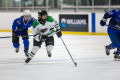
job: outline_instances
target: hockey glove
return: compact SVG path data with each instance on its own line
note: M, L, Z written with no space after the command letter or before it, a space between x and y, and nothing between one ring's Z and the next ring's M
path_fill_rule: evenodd
M35 40L39 42L39 41L43 41L44 42L47 38L47 36L46 35L38 34L38 33L33 36Z
M28 29L24 27L21 28L18 28L18 31L22 31Z
M59 39L62 35L62 34L59 28L58 30L57 28L56 33Z
M106 24L107 19L105 19L103 18L100 22L101 27L102 26L105 26Z
M15 39L18 35L17 31L14 31L13 34L13 38Z
M41 34L37 33L38 34L33 35L33 38L37 41L39 42L41 37Z

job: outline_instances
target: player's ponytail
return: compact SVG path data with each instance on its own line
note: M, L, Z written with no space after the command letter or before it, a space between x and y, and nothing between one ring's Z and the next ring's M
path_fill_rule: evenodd
M23 15L19 17L24 17L24 15Z

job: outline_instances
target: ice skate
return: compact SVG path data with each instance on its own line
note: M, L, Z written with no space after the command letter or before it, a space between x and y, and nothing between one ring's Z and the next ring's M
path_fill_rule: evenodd
M109 51L107 44L105 47L106 55L110 55L110 49Z
M48 57L51 57L51 51L47 51Z
M116 52L112 53L114 54L114 61L120 61L120 57L118 53Z
M15 49L15 52L18 53L19 51L19 47Z

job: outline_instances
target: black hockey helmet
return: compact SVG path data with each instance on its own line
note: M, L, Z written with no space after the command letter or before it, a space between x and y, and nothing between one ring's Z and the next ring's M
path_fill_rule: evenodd
M38 21L42 24L44 24L45 23L47 19L42 19L42 15L49 15L46 13L48 12L44 10L40 10L39 12L38 10Z
M43 14L44 15L48 15L46 10L42 10L38 11L38 18L41 18Z

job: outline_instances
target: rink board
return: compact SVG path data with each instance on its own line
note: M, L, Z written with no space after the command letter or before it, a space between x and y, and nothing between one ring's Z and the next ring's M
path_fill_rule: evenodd
M68 15L72 15L70 14L74 15L73 14L78 16L81 15L79 16L83 15L87 15L88 17L87 16L88 22L88 26L87 24L88 30L86 31L80 31L83 29L81 29L78 31L69 31L65 30L67 31L63 30L66 31L62 33L65 34L76 34L81 35L79 34L86 35L107 35L107 26L104 27L100 26L100 21L102 18L104 14L105 13L85 13L81 12L83 13L47 13L51 16L53 16L53 18L60 24L58 25L62 24L58 22L60 22L59 15L63 15L61 14ZM0 31L3 32L11 32L12 28L12 24L14 20L22 15L22 13L18 12L0 12L1 16L0 14L1 17L0 20L1 22L0 27ZM32 16L36 18L37 18L37 12L32 12ZM32 28L30 26L29 30L31 33ZM109 19L108 21L107 19L107 25L108 23ZM10 15L12 16L9 16ZM8 18L5 18L6 17Z

